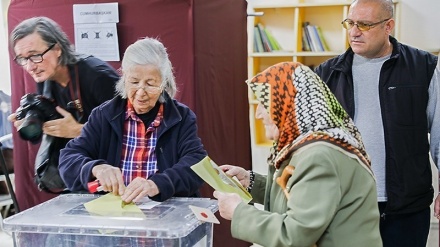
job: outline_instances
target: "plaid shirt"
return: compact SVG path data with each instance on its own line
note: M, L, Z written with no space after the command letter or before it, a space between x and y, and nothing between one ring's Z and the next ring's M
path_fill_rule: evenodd
M126 186L135 178L140 177L148 178L152 175L157 172L157 159L155 153L155 149L157 141L157 130L163 118L163 104L161 104L158 112L154 121L146 128L143 122L135 113L132 104L128 101L124 125L124 129L122 149L121 162L123 178Z

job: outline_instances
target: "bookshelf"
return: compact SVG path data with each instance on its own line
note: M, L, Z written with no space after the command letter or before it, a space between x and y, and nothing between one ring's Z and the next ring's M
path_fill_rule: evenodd
M328 59L341 54L348 48L347 31L342 27L341 23L347 16L351 0L248 0L249 4L248 29L248 78L252 77L266 68L274 64L285 61L293 61L300 62L313 68ZM258 103L251 92L249 90L249 111L251 127L252 149L253 163L264 161L266 156L261 156L266 154L268 147L272 146L272 141L266 139L264 127L260 120L255 120L255 108ZM319 26L329 50L319 52L303 51L302 42L302 26L304 22L308 22L313 25ZM278 51L266 52L255 52L254 47L254 28L259 22L268 30L280 45L282 49ZM395 16L396 24L393 35L399 39L399 33L397 20L399 20L398 1L395 1ZM260 156L258 159L254 156Z

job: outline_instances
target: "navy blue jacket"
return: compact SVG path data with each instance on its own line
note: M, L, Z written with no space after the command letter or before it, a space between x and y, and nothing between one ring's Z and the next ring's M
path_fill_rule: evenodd
M207 154L197 134L196 116L188 107L166 96L166 101L164 105L164 118L159 128L156 149L158 172L149 178L157 185L160 193L150 199L162 201L174 196L188 197L199 195L198 190L204 181L189 168L204 158ZM121 158L123 127L127 100L118 96L94 109L89 119L83 128L80 136L70 141L61 151L59 168L61 176L69 190L74 192L87 191L87 183L95 179L92 174L92 167L101 164L110 164L116 167L120 167Z
M378 89L382 115L384 131L386 154L386 188L388 199L385 211L388 214L395 214L416 212L426 208L432 203L433 196L432 177L429 158L428 125L427 118L428 90L437 62L436 56L400 43L394 38L390 36L390 40L393 46L393 50L390 59L386 60L381 69ZM353 84L352 67L354 53L350 47L344 54L328 60L316 68L316 72L325 82L347 112L353 118L355 114L355 105Z

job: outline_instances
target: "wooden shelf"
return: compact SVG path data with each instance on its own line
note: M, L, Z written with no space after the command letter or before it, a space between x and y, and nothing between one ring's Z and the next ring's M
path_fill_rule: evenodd
M249 39L248 48L248 79L270 66L277 63L287 61L296 61L312 67L317 65L332 57L336 56L342 53L347 49L348 45L346 41L346 31L340 23L347 16L348 10L351 0L327 1L320 3L309 1L258 0L253 2L251 12L260 14L248 17L248 35ZM307 21L314 25L319 25L331 51L319 52L302 51L302 24ZM273 36L281 46L282 51L264 52L254 52L254 27L257 23L261 23ZM271 146L273 142L266 139L264 126L261 121L255 119L254 113L257 103L253 94L249 91L250 121L253 131L252 144L258 146Z

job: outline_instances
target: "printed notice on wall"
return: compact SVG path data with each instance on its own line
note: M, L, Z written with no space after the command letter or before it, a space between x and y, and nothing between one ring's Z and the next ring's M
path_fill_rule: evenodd
M73 7L75 41L75 49L78 53L89 54L93 55L105 61L120 61L118 39L116 24L119 22L118 3L105 3L101 4L74 4Z

